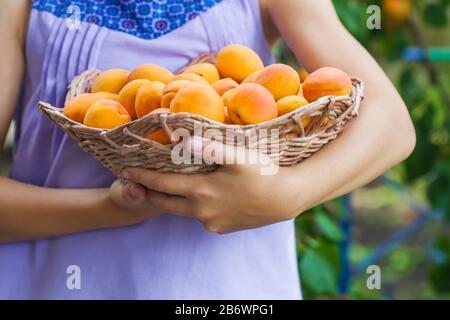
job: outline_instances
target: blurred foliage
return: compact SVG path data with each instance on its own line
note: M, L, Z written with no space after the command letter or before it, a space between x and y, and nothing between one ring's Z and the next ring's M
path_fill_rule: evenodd
M402 59L403 54L408 47L420 47L425 49L430 40L434 45L448 46L448 13L450 6L450 0L426 0L420 1L398 0L333 0L336 10L341 20L346 27L364 47L368 49L386 71L398 89L408 107L414 122L417 134L417 147L412 156L389 173L410 190L423 190L423 197L433 209L442 210L445 218L425 241L430 241L425 254L423 242L406 246L402 245L393 250L383 262L383 291L371 292L365 286L366 274L354 275L348 292L339 292L339 282L341 277L342 259L339 258L342 241L346 240L341 227L337 223L343 219L345 212L342 199L338 199L324 206L319 206L297 218L297 229L299 253L299 266L305 298L338 297L342 294L349 295L353 298L368 298L373 299L396 298L392 285L396 282L405 288L403 298L450 298L450 242L448 233L450 216L450 148L449 140L450 118L450 104L447 90L450 88L449 63L434 63L430 61L409 62ZM421 295L408 296L408 287L414 279L404 284L399 281L423 272L424 263L426 265L427 281L420 286ZM381 8L382 29L371 30L366 27L366 21L372 12L368 12L368 7L375 4ZM351 258L353 262L360 261L373 249L358 243L352 243ZM296 64L292 54L282 42L275 50L277 56L282 62Z

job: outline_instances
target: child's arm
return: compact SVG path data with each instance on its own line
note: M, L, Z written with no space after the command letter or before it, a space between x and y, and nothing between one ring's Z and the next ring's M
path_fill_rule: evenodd
M268 0L268 10L280 33L301 62L310 70L326 66L335 66L365 81L365 99L358 118L350 124L337 140L327 146L312 158L298 167L298 174L302 179L313 180L321 186L320 191L311 197L321 201L333 198L346 193L369 182L411 154L415 145L415 132L406 107L401 97L381 68L373 58L351 35L340 22L330 0L317 1L313 0L285 0L281 1ZM310 202L307 207L315 204Z
M157 214L158 210L150 205L149 201L145 199L146 192L144 188L136 184L123 185L117 181L110 189L53 189L24 184L4 177L0 177L0 243L31 240L99 229L116 227L134 224L150 218Z
M330 0L266 0L265 5L280 33L301 61L311 70L326 66L336 66L364 80L366 87L366 98L361 107L359 117L352 122L340 136L309 159L294 167L280 169L277 175L261 176L262 165L228 165L211 174L191 176L160 173L137 169L128 170L131 180L149 187L148 196L152 202L167 211L194 217L200 220L209 231L226 232L258 227L292 218L315 205L348 192L369 182L405 158L413 151L415 144L415 133L406 106L392 84L377 63L340 23ZM231 148L227 147L224 153L234 157Z
M4 177L0 177L0 243L41 238L97 229L132 224L151 217L156 212L145 199L145 190L141 186L132 184L125 186L116 182L110 190L60 190L37 187L17 182ZM2 55L0 62L0 145L3 146L6 134L11 121L19 91L24 68L24 59L23 55L29 8L29 0L0 0L0 43L2 43ZM131 185L133 194L129 192ZM121 204L128 203L127 207Z

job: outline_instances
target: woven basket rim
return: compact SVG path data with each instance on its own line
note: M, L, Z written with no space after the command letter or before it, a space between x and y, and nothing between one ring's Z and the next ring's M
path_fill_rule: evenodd
M358 112L359 104L364 98L364 85L362 80L356 77L351 77L353 87L351 95L337 96L326 96L322 97L317 100L281 116L267 121L256 124L243 125L233 124L227 124L215 121L200 115L187 112L180 112L176 114L192 118L198 121L205 122L212 125L232 129L250 130L259 128L272 127L275 123L283 121L294 116L301 116L317 106L321 104L326 105L330 100L341 101L351 100L352 103L358 103L355 112ZM148 114L143 117L134 120L130 122L112 129L105 129L90 127L75 121L67 117L63 112L64 108L55 107L48 103L43 101L39 101L38 104L40 110L48 108L58 111L63 118L74 127L83 128L87 131L98 133L106 133L120 131L131 126L138 121L144 118L152 116L165 114L169 116L176 113L170 112L159 112L156 114ZM355 100L359 98L359 103Z

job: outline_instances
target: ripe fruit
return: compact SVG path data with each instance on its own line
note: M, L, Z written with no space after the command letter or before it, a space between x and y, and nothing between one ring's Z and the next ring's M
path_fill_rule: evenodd
M316 101L318 99L325 96L337 96L350 95L352 88L352 83L350 77L346 73L339 69L331 67L326 67L317 70L309 75L305 80L302 87L304 97L310 102Z
M207 80L204 78L195 73L191 73L185 72L174 76L170 82L172 82L180 80L186 80L199 83L205 84L209 84Z
M71 99L65 106L63 110L64 115L73 120L79 123L83 123L86 113L93 103L100 100L105 99L117 100L118 96L115 94L104 92L99 92L95 93L87 93L81 94Z
M278 112L277 105L273 97L269 91L261 85L249 83L242 85L237 88L232 90L227 98L227 108L229 117L234 124L255 124L271 120L278 116Z
M87 126L95 128L110 129L120 126L127 123L131 121L131 118L127 111L119 102L113 100L105 99L96 102L89 108L87 112L83 123Z
M220 50L217 56L216 66L222 78L231 78L239 83L252 73L256 71L264 69L264 64L256 52L249 48L244 46L235 44L236 45L230 45Z
M131 72L128 78L129 82L139 79L146 79L152 81L159 81L164 83L168 83L174 76L172 72L163 67L152 64L144 64L131 71Z
M163 90L163 94L161 102L161 107L170 109L170 105L177 92L182 88L183 88L187 86L195 84L194 82L186 80L177 80L171 82L165 86Z
M152 81L145 79L140 79L129 82L125 87L121 88L123 89L119 92L118 102L126 109L130 116L134 119L136 118L135 103L137 91L139 90L141 86L152 83Z
M288 96L281 99L277 101L278 111L278 115L280 116L288 113L308 104L308 101L304 98L297 95L292 95L294 96Z
M92 93L101 92L108 92L118 94L121 89L127 84L130 72L128 70L120 69L111 69L104 71L97 76L93 82L91 90Z
M215 65L208 63L200 63L188 67L184 72L189 73L193 73L198 75L205 79L210 84L211 84L221 79L218 71Z
M279 116L289 113L308 104L308 101L303 97L301 97L297 95L292 95L294 96L288 96L281 99L277 101L278 113ZM309 125L311 121L311 120L310 116L306 118L302 119L302 123L305 128Z
M300 86L300 79L298 73L291 67L287 65L281 64L274 64L265 68L257 77L256 82L261 85L268 89L272 94L276 100L278 100L285 96L294 95L298 93Z
M382 4L382 8L383 12L389 20L391 22L395 25L401 25L405 23L407 19L411 16L412 12L412 5L410 0L383 0Z
M156 130L145 135L146 138L157 142L161 144L166 145L171 143L170 139L164 130L165 129L160 128ZM152 111L151 114L158 113L170 112L170 110L166 108L159 108Z
M225 115L224 110L224 106L221 98L216 91L209 86L201 84L193 84L180 89L173 99L170 105L171 106L170 110L173 112L189 112L195 114L201 115L209 119L219 122L224 122Z
M229 102L230 99L233 93L234 89L231 89L224 93L221 97L223 102L225 106L228 106Z
M165 85L161 82L157 81L154 81L149 84L145 84L141 86L138 90L136 94L135 105L135 109L137 117L140 118L158 108L161 106L162 93Z
M256 71L252 73L244 79L241 83L241 84L250 83L255 83L257 78L261 72L263 70L259 70L257 71Z
M236 88L240 85L239 84L230 78L225 78L227 79L222 79L215 82L211 85L214 90L221 96L229 90Z

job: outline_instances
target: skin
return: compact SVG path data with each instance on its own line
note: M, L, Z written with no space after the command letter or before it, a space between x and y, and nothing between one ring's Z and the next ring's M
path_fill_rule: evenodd
M415 147L415 133L406 106L392 84L373 58L367 52L341 25L329 0L281 0L260 0L267 40L274 42L280 34L309 71L325 66L337 67L365 80L366 96L358 120L352 122L338 138L309 159L294 167L279 169L276 175L261 175L261 168L267 166L268 158L261 156L261 164L224 165L215 173L200 175L169 174L137 169L126 169L122 174L129 179L125 185L117 181L108 189L51 189L24 184L4 177L0 178L0 243L37 239L91 230L129 225L144 221L164 211L200 220L208 231L223 233L258 227L290 219L318 204L346 193L369 182L408 156ZM29 9L28 0L0 0L0 41L4 44L0 64L0 143L4 142L18 96L24 69L24 47ZM218 162L231 157L229 149L214 143L215 157L207 156L206 160ZM190 142L192 151L200 157L208 142L195 139ZM250 151L239 148L239 153L248 155ZM319 30L320 37L310 36ZM333 48L333 54L329 54L329 48Z

